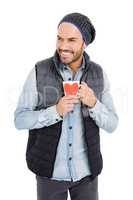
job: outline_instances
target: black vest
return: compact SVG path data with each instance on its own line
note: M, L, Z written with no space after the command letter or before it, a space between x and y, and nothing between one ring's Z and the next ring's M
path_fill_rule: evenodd
M29 130L28 142L26 152L26 159L28 168L37 175L51 178L53 172L57 149L62 130L62 120L50 126L41 128L39 129L35 129ZM63 79L61 75L59 69L59 65L60 61L57 51L54 56L45 60L39 62L35 65L36 71L36 82L38 94L38 104L35 110L45 109L50 106L55 105L64 94L63 89L63 85L62 83ZM96 124L94 120L89 116L89 113L86 105L81 104L81 110L83 118L84 126L84 134L85 140L87 144L88 150L88 157L91 171L91 175L92 179L96 177L101 171L103 166L103 162L102 157L100 150L100 143L99 128ZM84 51L85 64L85 68L82 76L80 80L86 82L88 86L92 88L96 96L100 101L103 89L103 72L101 67L97 64L91 61L90 60L88 55Z

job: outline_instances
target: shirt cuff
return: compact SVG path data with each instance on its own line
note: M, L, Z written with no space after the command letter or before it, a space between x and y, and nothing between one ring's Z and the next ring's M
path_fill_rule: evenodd
M93 117L98 113L101 111L101 102L97 99L95 106L92 108L88 108L90 116Z
M39 119L38 119L40 123L45 121L47 124L47 125L51 125L60 121L63 119L59 114L56 109L56 105L52 106L51 106L44 110L42 110L41 115L40 113Z

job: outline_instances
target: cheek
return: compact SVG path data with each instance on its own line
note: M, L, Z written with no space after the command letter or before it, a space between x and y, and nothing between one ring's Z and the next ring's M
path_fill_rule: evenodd
M56 46L57 50L59 47L59 43L60 42L56 41Z
M82 51L81 50L81 44L80 46L77 42L76 44L74 44L72 48L73 48L74 52Z
M79 45L77 43L73 43L72 45L71 43L71 48L74 50L78 50L79 49Z

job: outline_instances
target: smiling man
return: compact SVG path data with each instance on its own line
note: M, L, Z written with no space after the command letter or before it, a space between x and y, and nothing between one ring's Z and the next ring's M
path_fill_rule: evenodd
M77 28L78 27L74 27L71 23L70 23L65 22L61 23L58 29L57 42L57 50L59 54L60 58L62 62L62 63L67 64L71 66L75 66L75 70L77 70L77 66L81 66L80 65L82 61L82 55L84 50L85 44L83 40L82 36L80 32Z
M95 29L88 17L79 13L72 13L63 17L58 26L56 46L56 50L54 56L36 63L35 67L31 71L26 81L15 112L15 125L17 129L29 129L29 135L26 153L26 159L28 168L36 175L37 187L37 199L40 200L67 200L68 190L70 194L71 200L98 200L98 176L101 172L103 166L103 162L100 147L100 128L110 133L116 129L118 123L118 119L110 92L110 85L106 74L100 65L90 60L89 55L85 52L85 48L95 40ZM63 81L80 81L79 95L76 96L70 95L65 96L63 89Z

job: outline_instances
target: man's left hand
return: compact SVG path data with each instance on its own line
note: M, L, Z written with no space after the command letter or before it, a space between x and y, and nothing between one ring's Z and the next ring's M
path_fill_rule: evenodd
M95 106L97 100L95 95L92 89L89 87L88 86L85 82L81 82L81 84L79 86L79 96L82 103L92 108Z

